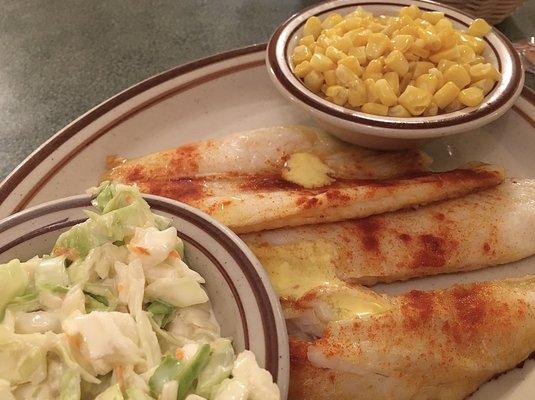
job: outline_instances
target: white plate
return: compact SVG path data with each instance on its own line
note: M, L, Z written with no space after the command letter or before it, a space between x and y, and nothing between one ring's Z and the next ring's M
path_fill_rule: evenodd
M10 175L0 185L0 217L35 204L82 192L87 188L97 183L105 168L105 156L113 154L129 157L137 156L186 143L238 131L268 126L301 123L313 124L305 115L280 96L270 82L264 63L264 45L258 45L218 55L176 68L142 82L101 104L59 132L31 155ZM491 162L504 165L509 176L535 178L535 95L526 89L513 108L493 123L468 134L443 138L426 145L424 149L435 159L434 169L449 169L472 160ZM535 256L517 263L468 273L445 275L396 284L376 286L378 290L393 293L415 288L426 289L449 286L453 283L535 273ZM498 400L528 399L535 393L535 362L529 360L523 369L517 369L487 384L474 395L473 399Z

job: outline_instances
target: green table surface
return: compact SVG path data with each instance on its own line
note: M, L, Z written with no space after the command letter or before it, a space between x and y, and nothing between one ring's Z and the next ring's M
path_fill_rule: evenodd
M68 123L94 106L120 91L141 80L177 65L222 51L266 41L276 26L291 14L315 2L306 0L161 0L46 0L0 0L0 180L4 177L40 144ZM527 0L524 6L498 26L513 42L534 34L535 12L535 0ZM531 74L526 81L529 86L535 87L535 81Z

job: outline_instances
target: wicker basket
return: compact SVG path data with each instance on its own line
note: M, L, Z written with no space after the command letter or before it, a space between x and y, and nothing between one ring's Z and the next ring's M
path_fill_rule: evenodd
M488 22L494 25L499 23L512 14L517 8L521 6L524 0L442 0L439 2L447 4L462 10L476 17L483 18Z

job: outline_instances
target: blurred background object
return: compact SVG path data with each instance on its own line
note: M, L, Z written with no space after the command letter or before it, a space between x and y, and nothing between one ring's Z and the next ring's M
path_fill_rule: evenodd
M489 23L494 25L499 23L509 16L518 8L523 4L524 0L441 0L440 3L447 4L460 9L476 17L485 19Z

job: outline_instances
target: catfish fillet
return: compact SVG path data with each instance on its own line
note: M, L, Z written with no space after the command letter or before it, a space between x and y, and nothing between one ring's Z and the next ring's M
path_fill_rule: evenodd
M318 129L305 126L282 126L237 133L210 140L201 141L194 143L129 160L114 159L116 166L112 165L105 178L129 183L155 180L174 181L186 178L194 178L218 175L241 175L280 176L284 164L288 156L294 153L303 152L314 154L333 170L335 178L356 179L383 179L425 171L432 160L420 150L409 150L398 152L379 152L344 143Z
M291 365L290 400L360 400L462 400L495 375L513 368L530 356L535 349L535 275L524 278L456 286L449 289L430 292L414 291L400 296L384 297L386 307L383 312L357 318L329 322L320 338L315 340L291 339Z
M339 279L348 282L370 285L380 282L390 282L443 273L467 271L515 261L535 253L535 180L510 180L496 187L455 199L439 202L414 210L406 210L336 223L311 225L242 235L243 239L256 254L269 273L280 295L284 295L285 286L292 287L296 293L296 286L307 284L315 274L321 274L321 281ZM282 275L301 277L294 283L288 278L283 282L278 278Z

